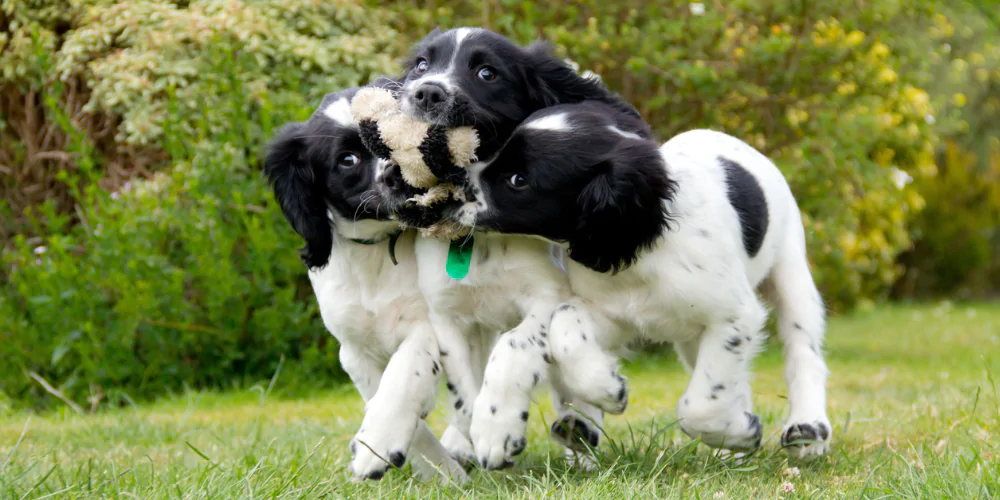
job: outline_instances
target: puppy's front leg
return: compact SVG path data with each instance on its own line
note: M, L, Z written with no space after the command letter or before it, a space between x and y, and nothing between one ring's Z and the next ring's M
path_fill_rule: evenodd
M523 452L526 446L526 429L530 406L530 394L533 389L548 378L548 325L555 302L540 301L531 307L526 317L516 328L501 335L492 352L485 370L483 384L473 409L471 435L476 455L481 466L488 469L504 468L513 465L513 457Z
M680 428L691 437L698 438L711 447L738 450L753 450L759 447L762 436L762 427L758 416L752 413L749 380L749 362L759 349L763 341L762 326L767 313L748 288L741 305L731 316L712 319L701 335L691 380L677 407Z
M430 315L431 323L437 336L437 340L440 351L440 359L445 371L450 404L454 410L452 421L442 437L442 442L453 458L463 462L474 458L473 451L469 436L471 421L472 405L479 391L479 378L478 374L480 365L471 352L468 332L463 332L448 315L432 311Z
M437 443L436 437L431 443L425 434L433 435L422 420L433 409L441 369L436 341L429 325L417 325L414 330L400 345L386 366L374 394L367 398L365 416L360 429L352 442L353 459L350 468L356 477L378 479L382 477L390 465L401 468L406 462L416 432L422 435L413 451L417 453L419 460L413 464L418 473L428 473L427 460L458 481L466 479L464 472L454 461L426 445ZM370 393L372 384L366 383L358 388ZM353 366L355 372L363 373L363 368ZM345 363L345 369L350 366L364 363ZM363 378L374 379L370 373Z
M611 414L623 414L628 402L628 390L627 379L619 372L619 357L612 353L626 343L619 330L603 317L596 315L579 299L573 299L558 306L552 316L551 327L551 354L560 378L570 393Z

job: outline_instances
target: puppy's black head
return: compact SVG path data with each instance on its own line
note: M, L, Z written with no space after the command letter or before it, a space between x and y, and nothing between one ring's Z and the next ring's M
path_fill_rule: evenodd
M480 28L459 28L443 32L436 30L419 43L406 67L401 83L401 103L404 110L412 115L447 127L472 126L477 130L481 143L477 153L479 158L484 160L493 156L509 138L516 127L531 114L548 106L592 100L606 103L619 112L639 117L638 112L618 95L610 91L597 79L581 77L567 64L552 54L550 46L544 43L536 43L523 49L501 35ZM393 206L402 206L404 200L412 196L399 177L392 195ZM649 130L643 125L642 135L649 136Z
M516 126L535 111L552 105L592 100L608 102L620 109L639 115L634 108L617 95L611 92L597 79L581 77L567 64L553 55L548 44L536 43L526 48L519 47L505 37L484 29L474 28L459 28L443 32L436 30L419 43L407 65L402 79L401 98L404 110L416 117L450 127L474 125L481 138L479 157L485 159L491 156L502 146Z
M669 219L665 203L673 198L676 184L669 178L657 145L643 134L648 128L641 120L601 103L586 102L580 104L555 106L533 114L517 129L509 142L492 161L473 165L467 197L473 198L452 214L461 223L481 229L507 233L533 235L568 244L570 258L598 272L616 272L634 263L640 252L654 244L668 226Z
M385 165L363 146L350 110L350 101L358 89L354 88L327 95L318 109L308 121L288 124L279 131L269 147L265 162L265 171L284 214L293 227L306 241L301 256L310 269L326 265L331 252L335 230L347 237L365 239L379 237L396 229L397 224L389 221L386 213L377 211L378 201L374 190L377 171Z

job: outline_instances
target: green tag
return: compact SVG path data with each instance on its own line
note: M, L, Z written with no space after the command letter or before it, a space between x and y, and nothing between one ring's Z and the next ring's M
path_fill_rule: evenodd
M446 264L446 272L449 277L456 280L460 280L467 276L470 268L474 242L472 235L467 236L469 237L453 241L450 244Z

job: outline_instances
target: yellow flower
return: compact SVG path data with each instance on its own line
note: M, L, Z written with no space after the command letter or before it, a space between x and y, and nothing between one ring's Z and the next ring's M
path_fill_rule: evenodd
M733 56L738 59L742 58L745 54L745 50L740 47L738 47L733 50Z
M897 78L896 72L890 68L884 68L880 73L878 77L882 82L891 84L895 82Z
M852 82L846 82L841 84L837 88L837 93L841 95L850 95L856 92L857 88L856 83Z
M855 30L849 33L845 39L845 44L849 47L853 47L858 45L864 41L865 35L859 31Z
M770 29L771 29L772 36L773 35L777 35L783 32L781 26L777 25L772 25Z
M888 56L890 52L889 47L883 43L878 42L871 48L870 53L872 56L878 59Z
M955 93L952 97L952 101L954 105L958 107L962 107L966 104L967 100L966 96L962 93Z

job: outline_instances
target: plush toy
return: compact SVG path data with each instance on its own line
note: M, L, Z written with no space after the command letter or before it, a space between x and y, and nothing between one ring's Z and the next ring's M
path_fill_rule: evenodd
M368 149L381 158L398 164L405 182L420 193L408 199L403 208L411 214L402 220L404 224L413 220L426 220L433 223L428 228L419 223L422 235L452 240L468 235L468 229L447 221L440 221L440 211L447 201L465 201L464 193L461 187L466 182L468 166L476 161L475 152L479 145L478 135L472 127L449 128L427 122L403 113L397 100L389 90L377 87L367 87L359 91L352 100L351 111L359 126L362 141Z

